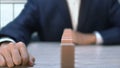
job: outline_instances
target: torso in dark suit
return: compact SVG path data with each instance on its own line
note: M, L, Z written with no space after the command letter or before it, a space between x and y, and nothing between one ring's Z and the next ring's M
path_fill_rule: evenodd
M6 36L8 36L12 38L17 41L22 41L26 43L28 43L29 40L31 35L34 31L37 31L42 41L60 41L64 28L72 28L71 22L70 15L68 7L66 0L28 0L28 1L24 9L20 15L12 22L0 31L1 37ZM95 31L99 31L103 38L104 42L104 44L116 44L120 43L120 6L117 0L82 0L81 8L80 9L79 22L77 31L85 33L91 33Z

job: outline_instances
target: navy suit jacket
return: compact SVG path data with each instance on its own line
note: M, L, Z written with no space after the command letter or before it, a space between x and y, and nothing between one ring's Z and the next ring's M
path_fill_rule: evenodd
M29 41L31 34L36 31L39 35L41 41L60 41L64 28L72 28L71 22L70 15L68 7L66 0L28 0L28 1L20 15L13 21L5 27L0 31L0 37L2 37L6 36L12 38L17 41L22 41L27 44ZM80 9L79 22L78 26L77 31L85 33L92 33L95 31L99 31L103 38L104 42L103 44L120 44L120 6L118 2L118 0L82 0L81 8Z

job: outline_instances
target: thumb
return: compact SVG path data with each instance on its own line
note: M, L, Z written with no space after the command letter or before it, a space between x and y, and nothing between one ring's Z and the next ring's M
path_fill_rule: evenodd
M31 55L29 56L29 60L28 64L29 66L33 66L35 61L35 58Z

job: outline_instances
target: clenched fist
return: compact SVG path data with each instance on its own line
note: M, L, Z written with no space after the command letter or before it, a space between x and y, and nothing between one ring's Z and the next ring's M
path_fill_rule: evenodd
M5 66L12 67L20 65L28 65L32 66L33 65L35 60L34 57L29 54L26 47L24 43L20 42L16 43L2 43L0 46L0 66Z

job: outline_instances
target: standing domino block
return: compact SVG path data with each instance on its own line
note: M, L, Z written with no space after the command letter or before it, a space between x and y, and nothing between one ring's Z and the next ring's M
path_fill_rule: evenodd
M61 40L61 68L74 68L74 50L75 52L74 47L72 35L71 29L65 29Z

